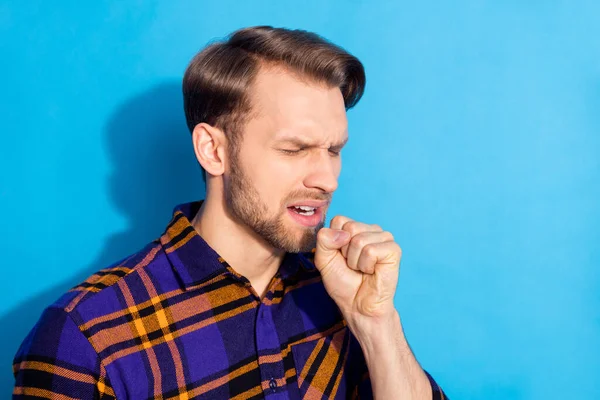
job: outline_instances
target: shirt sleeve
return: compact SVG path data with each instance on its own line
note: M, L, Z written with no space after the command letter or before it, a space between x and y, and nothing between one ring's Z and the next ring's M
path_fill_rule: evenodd
M13 399L38 398L64 398L62 397L85 399L115 399L114 392L106 375L106 371L101 364L97 353L66 311L57 307L52 307L45 310L40 319L22 343L13 361L13 371L15 378L15 385L13 393Z
M367 371L363 376L357 387L357 394L354 398L362 400L369 399L373 399L373 395L371 383L370 378ZM424 370L425 373L431 385L432 391L432 400L449 400L438 384L428 372Z
M427 377L428 378L432 388L432 400L449 400L448 398L434 379L425 369L424 371Z

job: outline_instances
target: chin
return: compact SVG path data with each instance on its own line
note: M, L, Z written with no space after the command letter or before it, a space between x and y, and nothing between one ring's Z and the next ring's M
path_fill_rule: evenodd
M295 243L298 250L297 252L310 252L316 245L316 232L314 233L309 234L311 235L305 235Z

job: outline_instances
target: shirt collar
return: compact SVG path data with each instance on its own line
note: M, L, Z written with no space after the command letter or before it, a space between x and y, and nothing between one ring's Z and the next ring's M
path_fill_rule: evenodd
M160 239L164 251L171 265L186 289L199 284L219 275L227 275L250 286L249 281L243 276L236 272L197 232L190 222L199 210L203 200L181 204L175 207L172 219ZM284 280L292 277L299 271L300 267L307 271L315 270L313 259L314 249L311 253L286 253L278 273Z

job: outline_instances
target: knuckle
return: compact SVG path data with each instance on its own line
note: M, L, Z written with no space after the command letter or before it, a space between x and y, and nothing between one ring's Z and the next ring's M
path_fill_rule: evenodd
M348 230L352 235L357 235L361 233L371 232L371 230L370 225L365 224L357 221L351 220L344 224L344 230Z
M376 256L377 248L372 244L366 244L368 245L364 246L363 251L364 251L366 256L368 257L372 257Z
M402 248L396 243L395 242L396 249L399 255L400 254L401 256L402 252Z
M341 224L343 221L343 217L341 215L337 215L333 217L331 221L332 224Z
M344 223L343 228L343 229L348 231L352 234L356 234L357 232L357 223L354 221L348 221Z
M363 246L367 245L366 239L364 236L360 235L355 235L351 240L351 244L353 247L360 248L365 247Z
M387 242L388 241L393 241L395 240L393 234L391 232L387 231L386 230L383 234L383 235Z

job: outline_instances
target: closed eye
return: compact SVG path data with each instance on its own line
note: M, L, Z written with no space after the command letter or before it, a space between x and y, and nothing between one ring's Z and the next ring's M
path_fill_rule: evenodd
M286 154L296 154L303 150L304 149L295 150L281 149L279 150Z
M303 148L295 150L283 149L281 149L279 150L285 154L287 154L291 155L300 153L300 152L306 150ZM329 149L329 153L336 157L340 155L341 154L341 150L339 150Z

